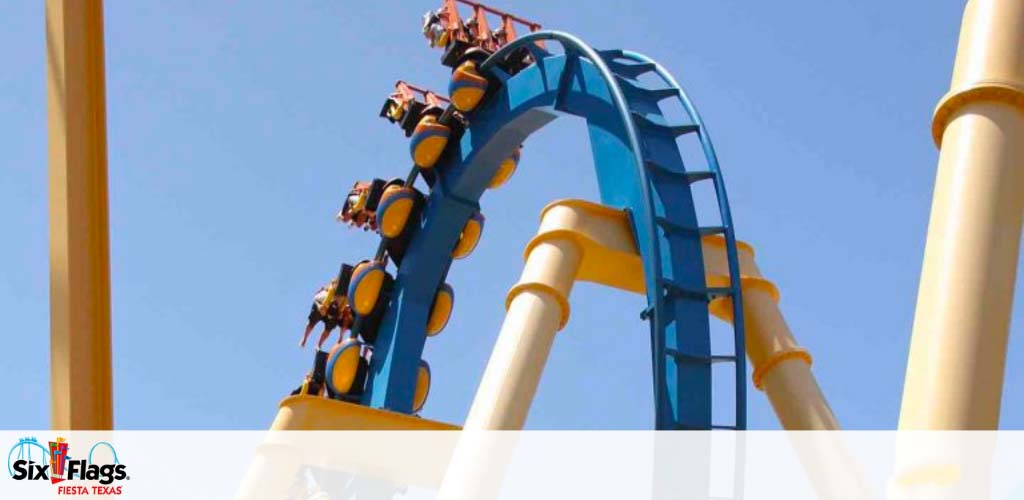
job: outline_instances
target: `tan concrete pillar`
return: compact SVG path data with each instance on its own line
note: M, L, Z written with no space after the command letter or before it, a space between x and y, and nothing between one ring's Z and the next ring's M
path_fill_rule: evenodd
M940 153L901 408L900 429L996 429L998 425L1008 330L1021 235L1021 218L1024 207L1024 3L1019 0L970 0L966 6L950 92L939 102L931 129Z
M45 4L47 53L47 96L49 153L50 321L51 426L55 429L105 430L113 428L110 314L109 241L103 23L103 9L101 0L47 0Z
M564 328L569 316L568 298L582 260L582 248L569 236L554 232L540 241L534 240L520 282L510 290L506 302L507 314L464 426L465 430L517 430L522 429L550 351L556 332Z
M753 247L738 241L746 336L746 349L753 368L754 385L765 392L784 430L838 430L839 425L810 370L812 359L809 353L798 345L778 306L779 292L773 283L763 277L755 262ZM703 249L708 286L725 287L730 284L724 239L720 237L704 237ZM732 322L732 301L726 297L714 301L710 307L711 313L726 321Z

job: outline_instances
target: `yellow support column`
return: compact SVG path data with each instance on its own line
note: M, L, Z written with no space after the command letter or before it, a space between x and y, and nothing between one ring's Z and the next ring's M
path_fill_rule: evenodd
M634 241L628 219L623 211L580 200L563 200L550 203L542 212L540 229L526 249L526 264L519 283L511 289L506 300L507 315L464 425L465 430L517 430L523 427L556 333L564 327L569 317L568 297L575 281L587 281L638 293L644 292L643 269Z
M965 10L950 92L939 102L931 129L940 152L900 417L900 429L994 429L998 426L1008 330L1019 250L1024 199L1024 3L1020 0L969 0Z
M522 429L553 343L555 334L565 326L569 316L568 296L575 280L582 256L582 250L571 238L556 234L541 241L535 240L519 283L511 289L506 300L507 314L463 429L510 430Z
M46 0L46 13L49 164L51 375L51 426L56 429L105 430L113 427L110 327L109 243L107 195L104 56L102 5L101 0Z
M763 277L755 261L753 248L746 243L738 242L746 335L746 347L753 369L752 377L755 386L765 392L783 428L787 430L839 430L839 424L811 372L811 355L798 345L778 306L779 293L775 285ZM725 240L719 236L703 238L703 250L708 286L727 287L730 282L726 257ZM729 298L714 300L710 307L711 313L728 322L732 321L732 304Z
M527 263L519 284L511 289L507 301L508 313L465 424L464 429L509 430L522 428L556 332L564 326L569 314L568 297L574 281L587 281L641 294L645 291L643 265L636 248L628 219L624 212L581 200L562 200L548 205L542 213L542 223L537 235L527 246ZM754 384L766 392L784 428L791 430L832 430L840 427L810 371L811 355L798 346L777 305L779 294L774 284L763 278L754 260L753 248L739 241L745 319L747 323L747 353L754 367ZM702 242L707 284L712 287L728 287L730 282L724 238L709 235ZM720 298L711 304L710 311L723 320L731 321L731 301Z
M840 426L811 370L812 359L809 352L797 343L778 306L779 294L777 287L763 276L755 260L754 250L749 244L737 241L740 269L747 354L753 367L753 384L766 394L783 428L787 430L839 430ZM819 498L836 499L856 499L879 498L872 490L864 472L854 458L841 434L825 433L790 433L788 437ZM707 284L713 287L728 287L730 282L725 240L720 236L703 237L702 244ZM710 304L710 313L729 323L733 320L731 298L720 298Z

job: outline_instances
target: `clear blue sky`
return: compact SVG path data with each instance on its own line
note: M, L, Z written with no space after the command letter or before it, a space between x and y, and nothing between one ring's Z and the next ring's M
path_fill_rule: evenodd
M398 77L444 90L447 73L419 33L420 16L435 0L362 2L106 2L106 25L116 426L128 429L267 428L280 398L297 384L312 356L296 346L313 291L343 262L363 259L375 249L374 236L337 226L332 217L354 180L401 175L409 163L406 139L376 114ZM896 422L937 154L928 134L932 108L948 86L963 1L591 1L507 1L494 3L552 28L569 31L598 47L636 49L661 61L687 87L711 129L723 165L738 235L756 246L761 267L782 288L784 312L798 338L816 357L814 369L839 419L848 428L892 429ZM0 429L48 427L48 277L44 33L43 1L0 2L0 38L5 70L0 77L0 314L5 345L0 351L0 377L7 382ZM425 356L433 367L434 383L424 416L461 423L501 323L504 294L520 275L522 248L536 229L540 207L560 197L598 198L582 122L564 118L536 134L527 144L519 171L507 187L484 196L487 231L472 258L455 263L450 276L458 297L453 319L442 335L429 341ZM639 321L641 298L581 283L573 294L573 319L559 336L528 423L529 428L649 428L652 418L646 324ZM1019 322L1013 325L1006 394L1024 392ZM750 388L750 423L752 428L778 428L764 395ZM1024 405L1012 395L1004 400L1003 427L1022 428Z

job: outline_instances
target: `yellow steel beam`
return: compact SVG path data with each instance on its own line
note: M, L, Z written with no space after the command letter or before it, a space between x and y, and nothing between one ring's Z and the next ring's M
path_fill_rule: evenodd
M637 293L645 293L642 262L625 212L582 200L560 200L550 204L542 211L542 221L537 235L526 247L526 265L519 283L510 290L506 300L507 315L464 425L465 429L509 430L522 429L556 333L564 327L569 318L569 295L575 281L587 281ZM810 354L798 345L778 306L779 292L773 283L763 277L754 259L754 250L748 243L738 242L745 317L747 321L747 353L754 367L753 378L755 385L766 393L784 428L790 430L834 430L840 427L812 373ZM724 237L707 235L702 240L706 284L713 287L730 287L730 281ZM710 303L710 312L724 321L732 322L732 304L726 297Z
M280 404L280 410L271 427L271 431L316 430L459 430L458 426L413 416L317 396L299 395L285 398Z
M51 377L51 426L56 429L111 429L113 425L110 322L109 243L107 193L107 166L103 25L101 0L47 0L45 4L47 49L47 87L49 158Z

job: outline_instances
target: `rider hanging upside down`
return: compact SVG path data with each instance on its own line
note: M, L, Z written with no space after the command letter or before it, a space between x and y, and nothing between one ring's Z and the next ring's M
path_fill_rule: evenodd
M324 329L316 345L317 350L320 350L334 328L340 326L339 341L344 337L346 331L351 327L353 320L351 309L347 302L345 295L337 293L338 280L334 279L328 285L321 287L315 295L308 318L308 322L306 326L300 344L300 348L305 346L312 331L318 323L322 321L324 325Z
M353 267L343 263L339 278L320 288L315 295L301 342L299 347L304 347L312 331L319 322L324 322L324 329L318 340L315 353L313 368L305 378L303 383L290 394L295 395L302 394L319 395L326 392L329 397L334 397L325 383L325 373L329 352L322 350L323 345L335 327L340 327L339 338L339 344L345 337L346 332L350 329L354 322L352 310L346 296L348 285Z

